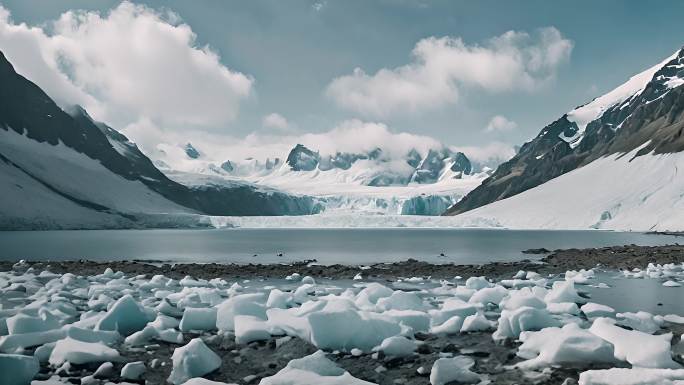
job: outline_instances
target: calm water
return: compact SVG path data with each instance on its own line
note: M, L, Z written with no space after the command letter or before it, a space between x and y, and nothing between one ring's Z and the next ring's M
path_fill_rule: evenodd
M681 297L684 293L684 287L666 287L662 286L663 279L626 279L620 274L612 272L597 273L596 282L602 282L610 285L609 289L594 288L587 286L577 286L583 290L587 290L591 296L591 301L611 306L618 312L636 312L640 310L660 315L673 314L684 315L684 302Z
M21 259L87 259L104 260L127 259L148 259L184 262L202 262L273 263L316 258L321 263L329 264L334 263L361 264L396 261L412 258L434 262L478 263L515 260L532 257L519 252L526 249L543 247L548 249L594 247L630 244L649 245L672 244L682 240L678 237L637 233L596 231L545 231L474 229L421 229L398 228L394 229L228 229L206 230L99 230L75 231L0 232L0 259L8 260ZM447 257L438 257L443 252Z

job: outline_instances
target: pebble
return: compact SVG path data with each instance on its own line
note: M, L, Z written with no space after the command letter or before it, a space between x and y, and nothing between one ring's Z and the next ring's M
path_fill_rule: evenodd
M251 383L252 382L258 378L256 375L249 375L243 378L243 382L247 383Z
M284 344L290 341L293 338L290 336L284 336L286 337L277 338L275 341L275 345L276 349L283 345Z

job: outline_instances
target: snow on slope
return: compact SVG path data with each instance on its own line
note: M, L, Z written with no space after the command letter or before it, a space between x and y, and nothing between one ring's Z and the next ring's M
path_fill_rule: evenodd
M246 178L251 182L284 190L292 193L312 195L321 198L328 212L343 213L355 212L385 214L400 214L408 209L411 198L421 200L425 205L430 206L430 197L442 198L448 202L444 208L427 208L430 214L437 215L481 183L487 175L483 173L456 178L448 169L442 174L437 182L427 184L411 183L407 185L389 186L369 186L365 184L375 173L373 161L356 161L349 170L334 169L325 171L318 170L293 172L285 165L275 172L262 176L256 175Z
M589 123L599 118L607 110L612 107L632 99L643 91L646 86L652 79L655 73L673 59L678 56L679 50L672 55L664 60L660 63L640 73L633 76L626 82L609 92L601 96L596 98L590 102L567 113L568 120L577 124L579 130L571 137L567 137L561 136L562 139L569 143L572 148L576 147L581 142L586 128ZM671 89L680 84L673 83L668 85Z
M489 223L509 228L582 229L592 228L643 231L684 230L684 179L677 173L684 168L684 152L658 155L649 154L633 158L638 149L627 154L616 154L600 159L517 195L467 212L454 217L459 224Z
M442 174L437 182L427 184L411 183L407 185L391 186L369 186L365 184L376 172L377 165L367 160L358 160L347 170L335 169L323 171L319 170L293 172L285 165L274 172L263 176L253 175L245 178L257 184L277 187L289 191L302 194L312 194L318 196L333 196L342 193L350 195L393 196L404 198L422 194L462 194L477 186L487 175L479 174L471 176L465 175L460 179L454 178L454 173L447 170ZM396 163L406 163L401 160Z
M133 212L187 214L190 210L167 200L138 181L130 181L111 172L99 162L60 143L55 146L30 139L11 130L0 130L0 153L22 169L0 160L0 179L3 183L1 188L0 215L4 222L41 223L53 223L45 218L59 218L60 226L83 223L83 227L98 226L110 226L123 220L123 218L87 208L65 197L65 195L78 200L104 206L114 212L135 213Z
M407 174L407 169L412 170L404 159L380 163L370 160L357 160L347 170L336 168L324 171L317 168L310 171L293 171L288 164L282 163L272 170L255 166L248 170L243 164L235 163L236 167L240 166L244 172L239 175L232 175L213 171L206 162L196 161L194 167L190 167L183 171L161 168L168 177L180 183L191 186L196 186L209 184L228 185L251 183L264 189L275 189L298 195L315 196L327 214L380 214L384 215L407 214L438 215L477 186L488 176L485 171L471 175L462 175L445 167L436 182L423 184L412 182L405 185L377 186L369 186L367 182L380 174L394 170L399 174Z
M95 211L79 205L59 195L17 168L0 160L0 198L0 228L51 228L58 227L51 218L60 218L61 225L73 224L85 228L91 228L101 226L105 224L109 227L116 227L116 218L112 215Z

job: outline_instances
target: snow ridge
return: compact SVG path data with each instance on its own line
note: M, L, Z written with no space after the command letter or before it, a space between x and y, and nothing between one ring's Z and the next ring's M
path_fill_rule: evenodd
M673 60L679 56L682 51L678 50L663 61L651 67L640 73L633 76L626 82L607 93L582 106L576 108L567 113L567 119L577 125L578 131L573 135L568 137L563 134L558 136L569 144L574 149L582 141L587 125L593 121L601 117L605 112L614 107L623 108L638 97L645 89L650 82L655 80L654 75L661 69ZM669 89L675 88L684 83L682 77L676 76L666 81L665 84Z

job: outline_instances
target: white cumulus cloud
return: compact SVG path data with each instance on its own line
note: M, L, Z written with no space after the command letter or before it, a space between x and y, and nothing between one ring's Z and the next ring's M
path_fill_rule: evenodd
M316 133L298 133L290 131L278 134L259 132L254 132L244 137L235 137L212 132L193 131L189 133L169 132L162 135L158 128L146 120L129 126L122 133L137 138L137 144L154 159L160 159L182 170L186 166L191 167L181 149L188 141L188 137L192 137L192 145L203 154L203 159L219 164L224 160L239 161L249 158L263 160L276 158L285 159L292 148L297 144L302 144L315 151L319 151L322 156L332 155L337 152L366 153L382 147L383 155L394 159L405 156L412 148L425 155L429 150L442 148L443 144L431 137L404 132L394 132L386 124L356 120L348 120L340 123L328 131ZM156 139L163 138L161 143Z
M489 122L485 128L485 132L505 132L513 130L518 127L516 122L510 120L504 116L500 115L495 115L497 116L492 117Z
M192 172L207 164L188 159L183 149L190 137L193 146L202 154L202 161L219 165L226 160L237 163L254 160L263 161L276 158L285 159L292 148L297 144L302 144L324 156L333 155L338 152L357 153L367 153L381 147L383 159L387 161L404 161L406 154L413 149L425 156L431 148L438 150L447 147L454 151L462 151L477 166L495 167L500 163L509 159L516 153L510 144L494 142L479 146L451 146L432 137L405 132L396 132L385 124L352 119L340 122L328 131L313 133L298 133L290 131L278 134L257 131L243 137L238 137L206 131L175 132L163 132L148 121L141 121L126 128L122 133L137 138L137 143L152 159L161 160L176 170ZM157 138L163 138L161 142Z
M478 146L456 146L452 147L453 150L460 151L464 153L471 161L479 165L494 168L513 157L516 153L515 147L507 143L499 142L491 142L486 144Z
M316 12L320 12L324 7L326 4L326 2L324 1L319 1L312 4L312 9L316 11Z
M40 26L13 23L8 11L0 6L0 48L20 73L36 83L61 105L82 104L95 118L120 127L148 120L164 126L216 127L232 120L238 112L239 102L252 92L253 79L249 76L225 67L220 61L218 54L208 47L196 45L196 36L189 25L180 22L179 16L169 12L162 13L141 5L123 2L106 14L82 11L69 11L62 14L59 19Z
M393 132L386 124L374 122L367 122L356 119L352 119L340 123L329 131L321 133L308 133L290 139L319 151L324 155L338 152L360 153L369 152L377 148L381 148L391 157L403 156L413 148L424 154L431 148L439 148L443 145L432 137L404 132Z
M266 128L271 128L281 130L287 130L290 128L290 124L287 119L283 116L277 113L272 113L263 117L262 122L262 126Z
M559 66L568 60L574 44L553 27L547 27L531 33L511 31L490 39L482 45L468 45L458 37L431 37L418 41L412 52L412 62L396 68L382 68L374 74L368 74L359 68L354 69L353 73L336 78L327 86L326 94L340 107L369 116L385 117L398 112L420 112L455 103L458 99L460 87L473 87L492 92L500 92L516 90L532 90L554 78Z

